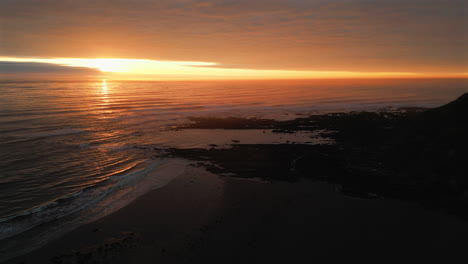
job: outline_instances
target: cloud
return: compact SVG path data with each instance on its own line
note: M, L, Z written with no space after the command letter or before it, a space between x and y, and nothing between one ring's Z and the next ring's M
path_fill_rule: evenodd
M0 61L0 74L32 74L45 73L50 74L85 75L94 75L102 73L95 69L80 67L75 67L63 66L55 64L44 63L26 62L10 62Z
M263 69L386 71L467 71L468 51L468 17L466 0L378 0L206 0L202 1L188 0L131 0L72 1L54 0L2 0L0 4L0 55L7 56L78 57L94 58L99 57L131 58L178 61L210 61L225 65L242 65L242 68Z

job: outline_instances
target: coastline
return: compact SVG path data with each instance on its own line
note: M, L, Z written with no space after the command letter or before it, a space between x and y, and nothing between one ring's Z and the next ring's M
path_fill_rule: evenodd
M175 129L271 129L278 134L293 134L298 131L326 129L337 144L331 145L309 145L292 142L285 144L243 144L233 139L231 148L167 149L167 156L188 159L193 165L167 185L144 195L117 211L71 232L40 249L6 263L149 263L156 261L167 263L221 261L231 263L311 257L327 260L342 260L359 259L363 249L369 250L365 257L378 259L381 254L390 255L397 261L403 257L416 260L438 258L445 261L450 257L463 256L463 238L468 231L467 222L446 213L447 211L463 217L466 206L464 196L466 192L459 151L466 145L464 116L467 94L453 102L434 110L408 109L403 112L365 112L314 116L285 121L238 118L195 118L193 123ZM419 177L428 171L418 170L419 164L431 162L431 169L438 165L439 176ZM150 153L160 149L150 146L136 146ZM408 160L413 154L421 152L421 146L425 147L423 154ZM436 225L439 232L433 233Z
M243 144L234 140L231 149L219 149L215 147L208 149L171 149L173 156L194 160L214 173L231 175L235 177L246 178L258 177L268 181L276 180L295 181L301 178L306 178L339 184L343 194L365 198L388 197L419 202L428 208L441 209L467 219L468 197L468 184L465 175L463 154L468 147L468 92L446 105L431 109L413 107L390 111L333 113L280 121L268 119L246 118L192 118L193 123L182 126L178 129L217 129L222 128L250 130L255 129L272 129L272 132L286 135L307 131L317 133L310 138L324 138L317 144L308 145L292 141L285 144ZM335 142L330 145L325 142Z
M390 199L358 199L337 193L334 185L306 180L293 183L246 180L214 175L201 168L192 167L166 186L143 195L124 208L87 225L82 226L32 253L6 263L233 263L276 261L297 261L306 259L321 261L379 260L391 262L403 259L419 261L460 259L464 254L464 238L468 233L468 227L465 222L440 212L427 211L417 204Z
M11 232L16 232L0 241L0 262L25 254L42 247L82 225L93 222L126 206L140 196L154 189L161 188L182 173L188 162L181 159L158 159L154 160L148 160L139 166L115 179L111 179L104 185L88 189L72 197L55 202L50 208L45 208L35 214L30 214L13 218L9 222L3 223L4 233ZM59 216L56 212L62 213Z

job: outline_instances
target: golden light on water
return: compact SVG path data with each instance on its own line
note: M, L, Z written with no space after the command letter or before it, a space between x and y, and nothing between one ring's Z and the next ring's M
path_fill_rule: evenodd
M107 80L107 79L102 79L101 83L99 84L98 82L98 87L96 88L100 88L100 90L96 90L97 95L100 100L99 105L98 111L99 115L98 114L98 119L108 119L113 117L114 111L110 109L108 109L112 102L109 89L113 89L108 85Z
M108 93L107 89L108 89L107 85L107 81L108 80L104 79L102 81L102 87L101 92L103 95L107 95Z

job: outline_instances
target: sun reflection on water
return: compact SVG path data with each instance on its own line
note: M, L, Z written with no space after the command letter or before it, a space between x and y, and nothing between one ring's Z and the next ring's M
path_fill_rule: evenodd
M108 115L113 113L114 112L108 108L111 106L110 92L109 94L109 87L106 79L103 79L101 85L100 84L101 89L100 94L100 105L99 107L101 116L98 118L103 119L107 119L111 117Z
M109 94L108 93L108 90L107 81L108 80L104 79L102 81L102 86L101 93L105 95Z

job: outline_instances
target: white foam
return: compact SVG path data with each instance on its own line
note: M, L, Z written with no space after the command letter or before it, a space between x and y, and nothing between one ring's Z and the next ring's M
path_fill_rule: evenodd
M125 206L136 198L153 189L162 187L184 172L189 162L181 159L163 159L165 160L146 161L141 164L138 169L127 174L111 177L108 182L94 188L90 188L25 212L0 222L0 262L25 253L41 246L53 239L83 224L96 220ZM53 220L53 225L47 224Z

